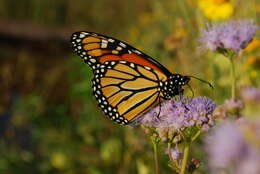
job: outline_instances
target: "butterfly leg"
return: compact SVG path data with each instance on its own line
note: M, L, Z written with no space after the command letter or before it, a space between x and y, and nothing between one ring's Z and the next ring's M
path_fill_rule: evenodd
M156 117L159 119L160 118L161 106L161 102L159 105L159 111Z
M183 98L184 94L184 89L180 89L179 92L179 99L181 100Z

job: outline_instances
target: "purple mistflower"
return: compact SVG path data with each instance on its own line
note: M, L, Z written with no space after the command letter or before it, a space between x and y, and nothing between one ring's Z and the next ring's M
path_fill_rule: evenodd
M232 170L231 174L240 174L244 173L251 174L259 174L260 170L259 161L260 163L260 155L256 148L246 142L240 129L239 124L233 121L227 120L220 125L212 132L206 138L206 151L208 155L209 159L209 164L210 168L214 171L223 170L228 171Z
M235 52L239 52L242 48L243 49L251 42L256 31L260 29L257 25L254 24L253 20L241 20L237 21L233 21L217 25L215 25L207 26L206 30L202 31L202 33L199 39L201 46L201 48L206 49L213 50L211 51L227 50L231 49Z
M211 114L214 110L216 106L215 102L210 99L206 97L187 98L183 97L182 99L176 100L173 99L165 102L161 107L161 111L158 118L159 106L153 109L149 112L143 115L142 119L139 123L147 126L159 128L172 128L175 130L182 130L188 127L195 126L201 126L203 130L208 130L211 125L214 124L214 120Z
M241 96L246 102L259 103L260 103L260 88L252 87L245 87L247 88L243 88L241 91Z

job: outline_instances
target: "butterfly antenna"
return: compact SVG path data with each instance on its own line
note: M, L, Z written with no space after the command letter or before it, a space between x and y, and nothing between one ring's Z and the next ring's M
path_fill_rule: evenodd
M194 76L188 76L188 77L196 79L200 81L209 85L210 87L210 88L214 89L213 85L209 82L207 81ZM188 84L188 86L189 86L189 85Z
M192 93L192 99L194 96L194 92L190 85L188 83L187 85L191 91Z

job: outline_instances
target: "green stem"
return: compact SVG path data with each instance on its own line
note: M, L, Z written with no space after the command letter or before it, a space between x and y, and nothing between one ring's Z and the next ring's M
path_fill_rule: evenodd
M180 174L185 174L185 172L189 156L190 148L190 144L188 143L186 143L184 149L183 160L182 158L181 169Z
M156 140L152 140L153 144L154 155L155 169L155 174L160 174L159 162L158 155L158 142L157 144Z
M232 79L231 94L232 98L235 98L236 96L236 80L235 67L234 60L234 56L232 56L230 57L231 67L231 73Z
M195 141L200 135L201 134L201 130L197 131L197 133L191 138L191 142Z

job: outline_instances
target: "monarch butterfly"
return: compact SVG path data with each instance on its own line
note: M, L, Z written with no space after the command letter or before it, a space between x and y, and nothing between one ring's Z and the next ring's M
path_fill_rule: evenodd
M188 84L191 76L184 76L180 74L174 74L154 59L131 46L114 38L92 32L81 31L73 33L71 37L71 43L74 50L92 69L94 76L92 80L93 93L97 101L99 106L108 117L117 123L122 125L131 123L133 121L156 105L162 102L162 101L171 99L173 96L182 94L184 85Z

